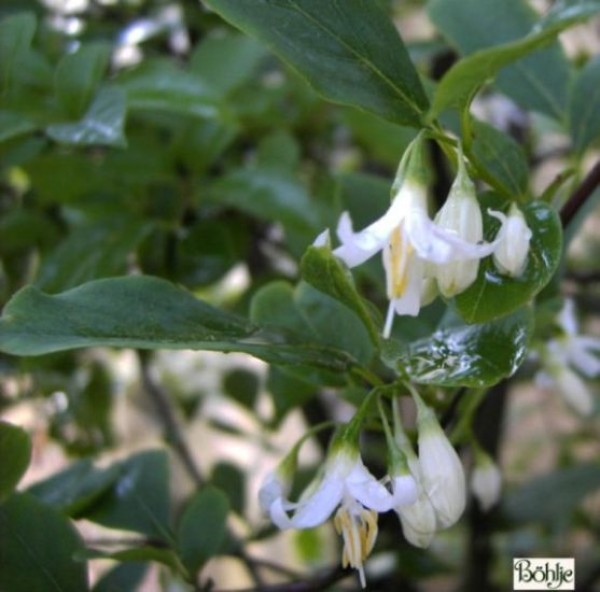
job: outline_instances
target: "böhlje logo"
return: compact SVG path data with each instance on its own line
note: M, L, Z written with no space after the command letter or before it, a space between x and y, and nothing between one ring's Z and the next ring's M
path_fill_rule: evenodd
M575 565L574 558L513 558L513 590L575 590Z

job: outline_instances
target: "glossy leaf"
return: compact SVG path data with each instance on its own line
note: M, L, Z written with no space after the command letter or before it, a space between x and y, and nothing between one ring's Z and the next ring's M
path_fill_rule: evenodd
M118 476L101 498L85 514L85 518L108 527L139 532L163 541L170 541L172 537L170 529L170 509L168 460L165 450L152 450L139 453L120 463Z
M0 502L12 492L27 469L31 455L31 442L28 435L22 428L0 420Z
M422 113L427 109L427 100L417 73L395 28L378 4L369 0L346 0L342 3L312 0L207 0L207 4L226 19L246 33L261 40L296 69L327 99L344 104L353 105L395 122L419 127Z
M571 14L568 10L556 14L551 21L534 27L536 21L531 9L520 0L510 0L500 3L490 0L435 0L429 4L429 15L442 32L467 55L448 71L436 89L431 112L432 117L449 108L464 109L482 85L497 75L502 68L515 63L498 77L498 88L526 108L542 112L558 120L564 120L567 100L567 90L570 76L568 64L559 46L555 45L534 55L528 55L553 42L558 33L586 17L581 13Z
M74 463L65 469L40 482L35 483L27 491L45 504L67 515L75 518L85 515L86 510L92 507L113 484L119 476L120 471L118 463L105 469L96 468L88 458Z
M466 325L453 315L448 315L432 335L403 346L391 341L386 342L382 358L387 365L416 383L450 387L479 387L490 386L513 374L525 359L533 327L532 312L528 309L522 309L513 314L491 322L475 325Z
M364 325L373 344L378 346L379 340L379 331L365 302L357 291L351 274L348 270L332 253L328 247L313 247L308 248L301 262L301 271L303 279L317 289L343 304L357 315Z
M109 64L111 48L109 44L97 43L82 46L74 53L66 54L59 63L56 69L55 77L56 95L66 114L71 118L76 119L82 116L87 108Z
M469 323L479 323L495 319L512 312L529 303L538 292L549 282L557 268L562 255L562 229L560 221L555 210L543 202L533 201L522 207L528 225L533 232L526 268L520 277L514 278L501 274L496 268L490 256L481 262L477 279L470 287L455 298L457 308L462 317ZM500 225L498 220L486 215L484 219L484 235L491 242L495 237ZM497 200L492 200L491 196L484 204L484 211L488 208L502 210L508 206Z
M575 150L581 152L600 137L600 57L596 57L588 62L578 75L571 93L569 109L570 119L570 131Z
M115 87L108 87L101 90L96 96L89 109L80 121L73 123L61 123L49 125L46 129L48 136L59 143L81 145L91 145L124 146L126 142L123 133L126 111L126 100L123 91Z
M7 592L86 592L88 588L86 564L75 557L84 547L77 531L65 517L28 494L14 494L0 506L0 589Z
M206 561L218 553L225 539L227 528L226 520L229 510L229 503L225 493L214 487L206 487L200 491L189 501L179 522L177 530L177 545L178 553L184 565L192 575L196 574Z
M468 150L468 156L477 167L479 171L485 171L487 181L509 198L513 200L527 193L529 178L529 169L525 153L521 146L508 135L483 122L473 121L472 125L473 137Z
M132 276L94 281L51 297L30 286L17 293L6 306L0 319L0 350L17 355L37 355L76 348L99 346L151 349L194 349L229 352L234 351L245 352L270 362L284 364L307 364L339 371L348 370L353 361L346 353L308 343L287 344L279 332L261 332L258 327L196 299L192 294L163 280L146 276Z

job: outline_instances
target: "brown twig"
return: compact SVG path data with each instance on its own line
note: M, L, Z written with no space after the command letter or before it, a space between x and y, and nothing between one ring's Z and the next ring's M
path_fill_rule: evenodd
M598 161L588 173L579 186L572 194L560 211L560 216L563 228L567 227L594 192L600 185L600 161Z

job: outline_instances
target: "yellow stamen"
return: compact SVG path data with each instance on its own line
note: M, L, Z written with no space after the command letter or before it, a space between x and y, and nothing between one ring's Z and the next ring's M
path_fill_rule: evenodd
M388 298L391 299L399 298L403 295L406 288L408 277L408 264L413 248L403 235L402 229L399 225L391 234L389 242L389 268L387 276L388 278Z
M353 511L342 505L334 517L334 525L338 534L342 535L344 543L342 558L342 564L344 568L350 566L358 570L362 587L366 586L363 563L372 550L374 546L378 530L377 525L377 512L361 508L359 512Z

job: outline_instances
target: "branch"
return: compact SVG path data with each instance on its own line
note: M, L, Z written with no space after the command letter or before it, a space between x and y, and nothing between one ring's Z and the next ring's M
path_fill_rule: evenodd
M598 161L588 173L579 186L572 194L561 210L560 215L563 227L566 228L598 187L600 186L600 161Z
M205 484L205 480L199 468L196 463L184 437L178 421L173 410L169 396L162 386L156 382L151 373L146 355L138 352L140 362L142 383L145 390L154 404L156 409L158 418L162 422L165 434L165 438L171 445L174 451L180 459L184 467L198 488Z

